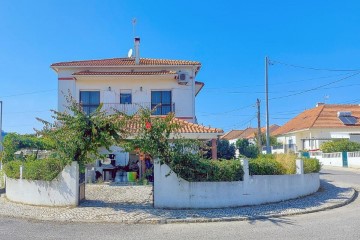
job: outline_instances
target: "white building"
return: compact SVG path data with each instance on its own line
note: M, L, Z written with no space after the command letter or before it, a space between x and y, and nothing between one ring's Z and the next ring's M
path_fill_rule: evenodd
M319 149L322 143L330 140L344 138L348 139L352 141L360 142L360 125L359 121L360 113L360 106L356 105L342 104L344 105L326 104L320 103L314 108L304 111L281 127L274 131L273 134L276 135L279 142L283 143L283 149L285 153L291 151L296 152L302 150L310 150L314 151Z
M82 104L84 110L88 113L94 111L102 102L104 107L110 114L115 109L128 114L133 114L141 107L151 109L158 106L152 115L165 115L170 112L174 112L176 117L184 126L182 133L185 137L211 140L217 138L224 132L220 129L212 128L198 125L195 114L195 98L204 85L204 83L196 81L196 77L201 67L201 63L195 61L173 60L144 58L140 58L139 45L140 47L140 38L135 38L135 51L134 55L127 58L117 58L94 60L75 61L54 63L50 66L58 75L58 111L64 111L67 103L66 97L69 93ZM215 144L215 140L211 141Z

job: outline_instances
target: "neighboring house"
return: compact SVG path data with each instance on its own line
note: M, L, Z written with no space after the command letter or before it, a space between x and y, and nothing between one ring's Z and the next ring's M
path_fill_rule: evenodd
M316 107L308 110L306 110L272 133L278 137L278 142L283 143L283 151L288 152L292 151L297 152L301 150L318 150L323 142L335 139L344 138L348 139L352 141L360 142L360 125L359 121L360 115L360 105L345 105L327 104L319 103Z
M255 140L258 130L257 128L253 128L249 127L243 130L232 130L223 135L221 138L222 139L228 140L230 144L234 144L235 145L237 140L240 139L248 139L250 143L255 144L256 144L256 140ZM272 136L274 131L280 127L280 126L277 125L276 124L269 126L269 131L271 136ZM261 133L265 133L266 131L266 127L262 127L261 129ZM236 151L236 157L240 156L239 155L238 148ZM264 142L263 145L265 144Z
M223 134L223 130L198 125L195 114L195 98L205 84L195 80L195 79L201 67L201 62L192 61L140 58L139 50L140 42L140 38L135 38L135 50L134 56L130 56L126 58L117 58L94 60L75 61L54 63L50 66L58 75L58 111L64 111L67 104L66 97L69 93L82 104L83 110L89 114L97 108L103 102L103 108L111 114L115 109L128 114L134 114L141 108L153 109L158 106L152 115L158 116L165 115L172 111L182 127L181 134L183 137L201 139L205 140L216 139ZM213 146L217 142L213 140Z

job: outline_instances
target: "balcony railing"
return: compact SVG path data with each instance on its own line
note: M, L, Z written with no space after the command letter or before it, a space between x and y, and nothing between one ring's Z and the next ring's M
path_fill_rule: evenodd
M132 115L139 111L140 109L144 109L153 110L152 115L165 115L169 113L170 112L175 112L175 103L169 104L160 104L156 105L149 102L142 102L140 103L125 104L115 103L103 103L103 107L102 110L104 110L110 114L113 114L117 112L117 111L120 112L124 113L128 115Z

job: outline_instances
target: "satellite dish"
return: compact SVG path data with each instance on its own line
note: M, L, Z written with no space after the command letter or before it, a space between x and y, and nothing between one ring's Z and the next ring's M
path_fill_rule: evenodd
M132 56L133 50L131 48L128 52L128 58L131 58Z

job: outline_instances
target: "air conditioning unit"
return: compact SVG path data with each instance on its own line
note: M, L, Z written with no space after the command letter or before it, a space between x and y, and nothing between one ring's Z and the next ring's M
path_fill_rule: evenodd
M179 73L178 76L178 84L184 85L188 84L189 80L189 75L185 73Z

